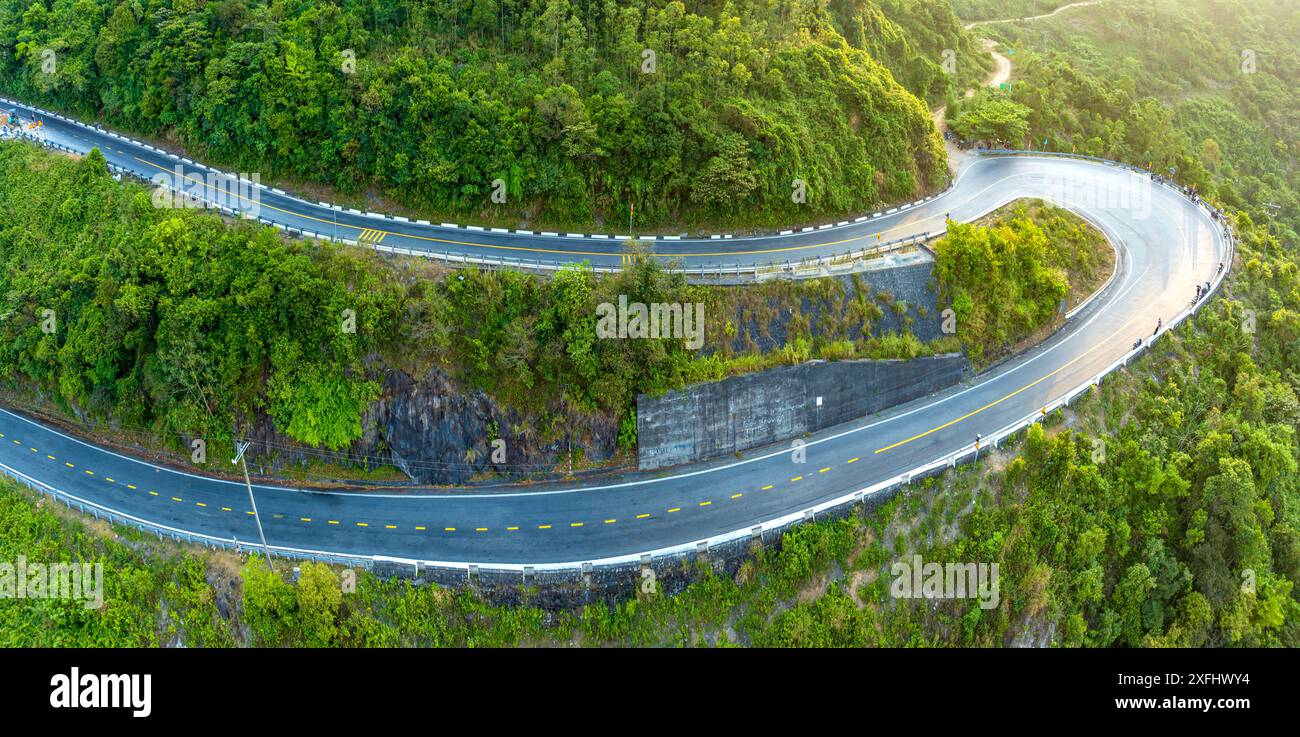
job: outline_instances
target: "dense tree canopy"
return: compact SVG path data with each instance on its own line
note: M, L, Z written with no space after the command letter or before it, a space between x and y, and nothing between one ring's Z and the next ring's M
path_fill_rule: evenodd
M632 204L641 223L704 219L765 224L867 208L939 187L947 177L944 153L921 101L947 94L952 81L942 66L944 48L960 53L959 73L973 77L987 61L974 52L946 1L651 2L647 0L455 0L428 5L390 0L190 2L183 0L3 0L0 4L0 85L11 93L126 128L179 141L202 157L231 168L323 182L358 196L375 186L425 213L475 213L509 222L623 223ZM489 196L495 179L506 183L507 207L492 207ZM807 204L791 202L792 179L807 183Z

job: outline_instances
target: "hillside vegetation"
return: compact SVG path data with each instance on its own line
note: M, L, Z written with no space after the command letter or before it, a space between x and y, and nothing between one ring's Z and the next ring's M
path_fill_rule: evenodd
M1007 206L976 223L948 223L948 233L933 244L935 259L934 275L943 304L952 305L956 332L976 368L1013 352L1029 337L1061 323L1062 307L1071 308L1099 288L1114 270L1114 251L1099 231L1068 211L1037 201L1023 201Z
M953 350L953 339L929 343L879 328L884 296L831 279L736 288L692 286L651 259L615 276L599 276L582 264L548 277L509 271L444 270L421 258L383 258L360 248L286 240L274 229L222 219L198 210L157 209L147 186L113 181L99 152L78 160L21 143L0 142L0 387L54 404L69 415L120 430L135 428L174 439L201 436L218 449L266 417L286 436L302 444L338 451L362 435L362 411L376 397L385 372L396 368L418 378L436 365L466 388L483 390L510 408L529 413L540 427L552 427L565 412L599 412L625 421L635 441L633 411L637 394L813 358L898 358ZM631 303L704 303L704 346L692 351L686 335L639 340L601 340L596 332L598 304L617 304L621 294ZM790 315L782 342L756 343L779 310ZM807 312L828 314L815 324Z
M183 145L201 159L230 168L328 185L356 199L373 189L425 214L470 215L498 222L575 224L624 230L632 207L640 227L705 221L771 225L870 208L935 189L946 182L945 155L922 100L945 96L953 81L942 67L944 49L955 49L965 78L977 76L982 63L945 0L813 3L796 0L764 2L654 2L643 0L454 0L426 5L394 0L181 2L174 0L1 0L0 5L0 86L13 95ZM806 204L792 201L796 178L805 184ZM505 205L494 204L494 190L506 195Z

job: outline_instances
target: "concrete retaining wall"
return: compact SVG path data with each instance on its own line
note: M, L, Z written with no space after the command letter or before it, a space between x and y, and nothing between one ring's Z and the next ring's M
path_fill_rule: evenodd
M810 362L694 385L656 397L640 394L637 407L639 466L644 470L699 461L797 437L876 412L939 391L960 381L967 366L964 355L949 354L914 360Z

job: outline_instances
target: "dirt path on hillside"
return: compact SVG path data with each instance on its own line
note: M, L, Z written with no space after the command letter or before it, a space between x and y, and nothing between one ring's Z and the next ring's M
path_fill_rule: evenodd
M982 83L985 87L997 86L1010 80L1012 70L1010 59L996 50L997 43L991 39L986 38L981 40L985 50L994 57L996 64L995 68ZM954 162L959 171L965 161L967 155L953 143L945 138L944 140L950 162ZM932 113L932 118L937 129L941 135L946 131L946 106L941 106ZM971 97L975 94L973 89L968 89L964 92L966 97Z
M1051 12L1027 17L974 21L966 24L964 29L970 29L978 25L985 25L1000 24L1031 21L1054 16L1062 12L1073 8L1090 6L1100 4L1101 0L1088 0L1083 2L1076 2L1062 6Z
M986 87L998 86L1010 81L1012 70L1011 60L996 50L997 42L988 38L982 39L983 48L995 59L996 67L982 83ZM1086 0L1064 5L1051 12L1027 17L976 21L965 24L964 28L968 30L978 25L1026 22L1051 17L1070 9L1101 4L1102 0ZM959 170L966 159L965 153L959 149L951 142L945 139L945 146L948 150L949 160L955 162ZM942 135L946 130L946 106L942 106L933 111L932 118L937 129ZM964 97L972 97L975 89L967 89Z

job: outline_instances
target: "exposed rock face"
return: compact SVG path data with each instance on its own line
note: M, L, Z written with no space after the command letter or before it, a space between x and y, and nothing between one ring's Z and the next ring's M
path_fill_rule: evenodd
M478 474L493 472L515 478L550 471L571 447L588 461L608 461L615 453L618 430L618 419L596 415L571 415L555 423L554 437L547 437L546 428L552 424L547 418L520 414L502 407L484 392L457 387L443 371L435 367L418 381L400 370L386 370L382 378L382 394L367 410L362 419L363 434L346 452L347 459L360 465L367 458L396 466L422 484L463 484ZM279 464L319 457L315 450L285 451L293 443L276 432L268 418L259 423L258 440L270 440L276 447L261 446ZM492 462L493 439L505 440L505 461L499 465Z

